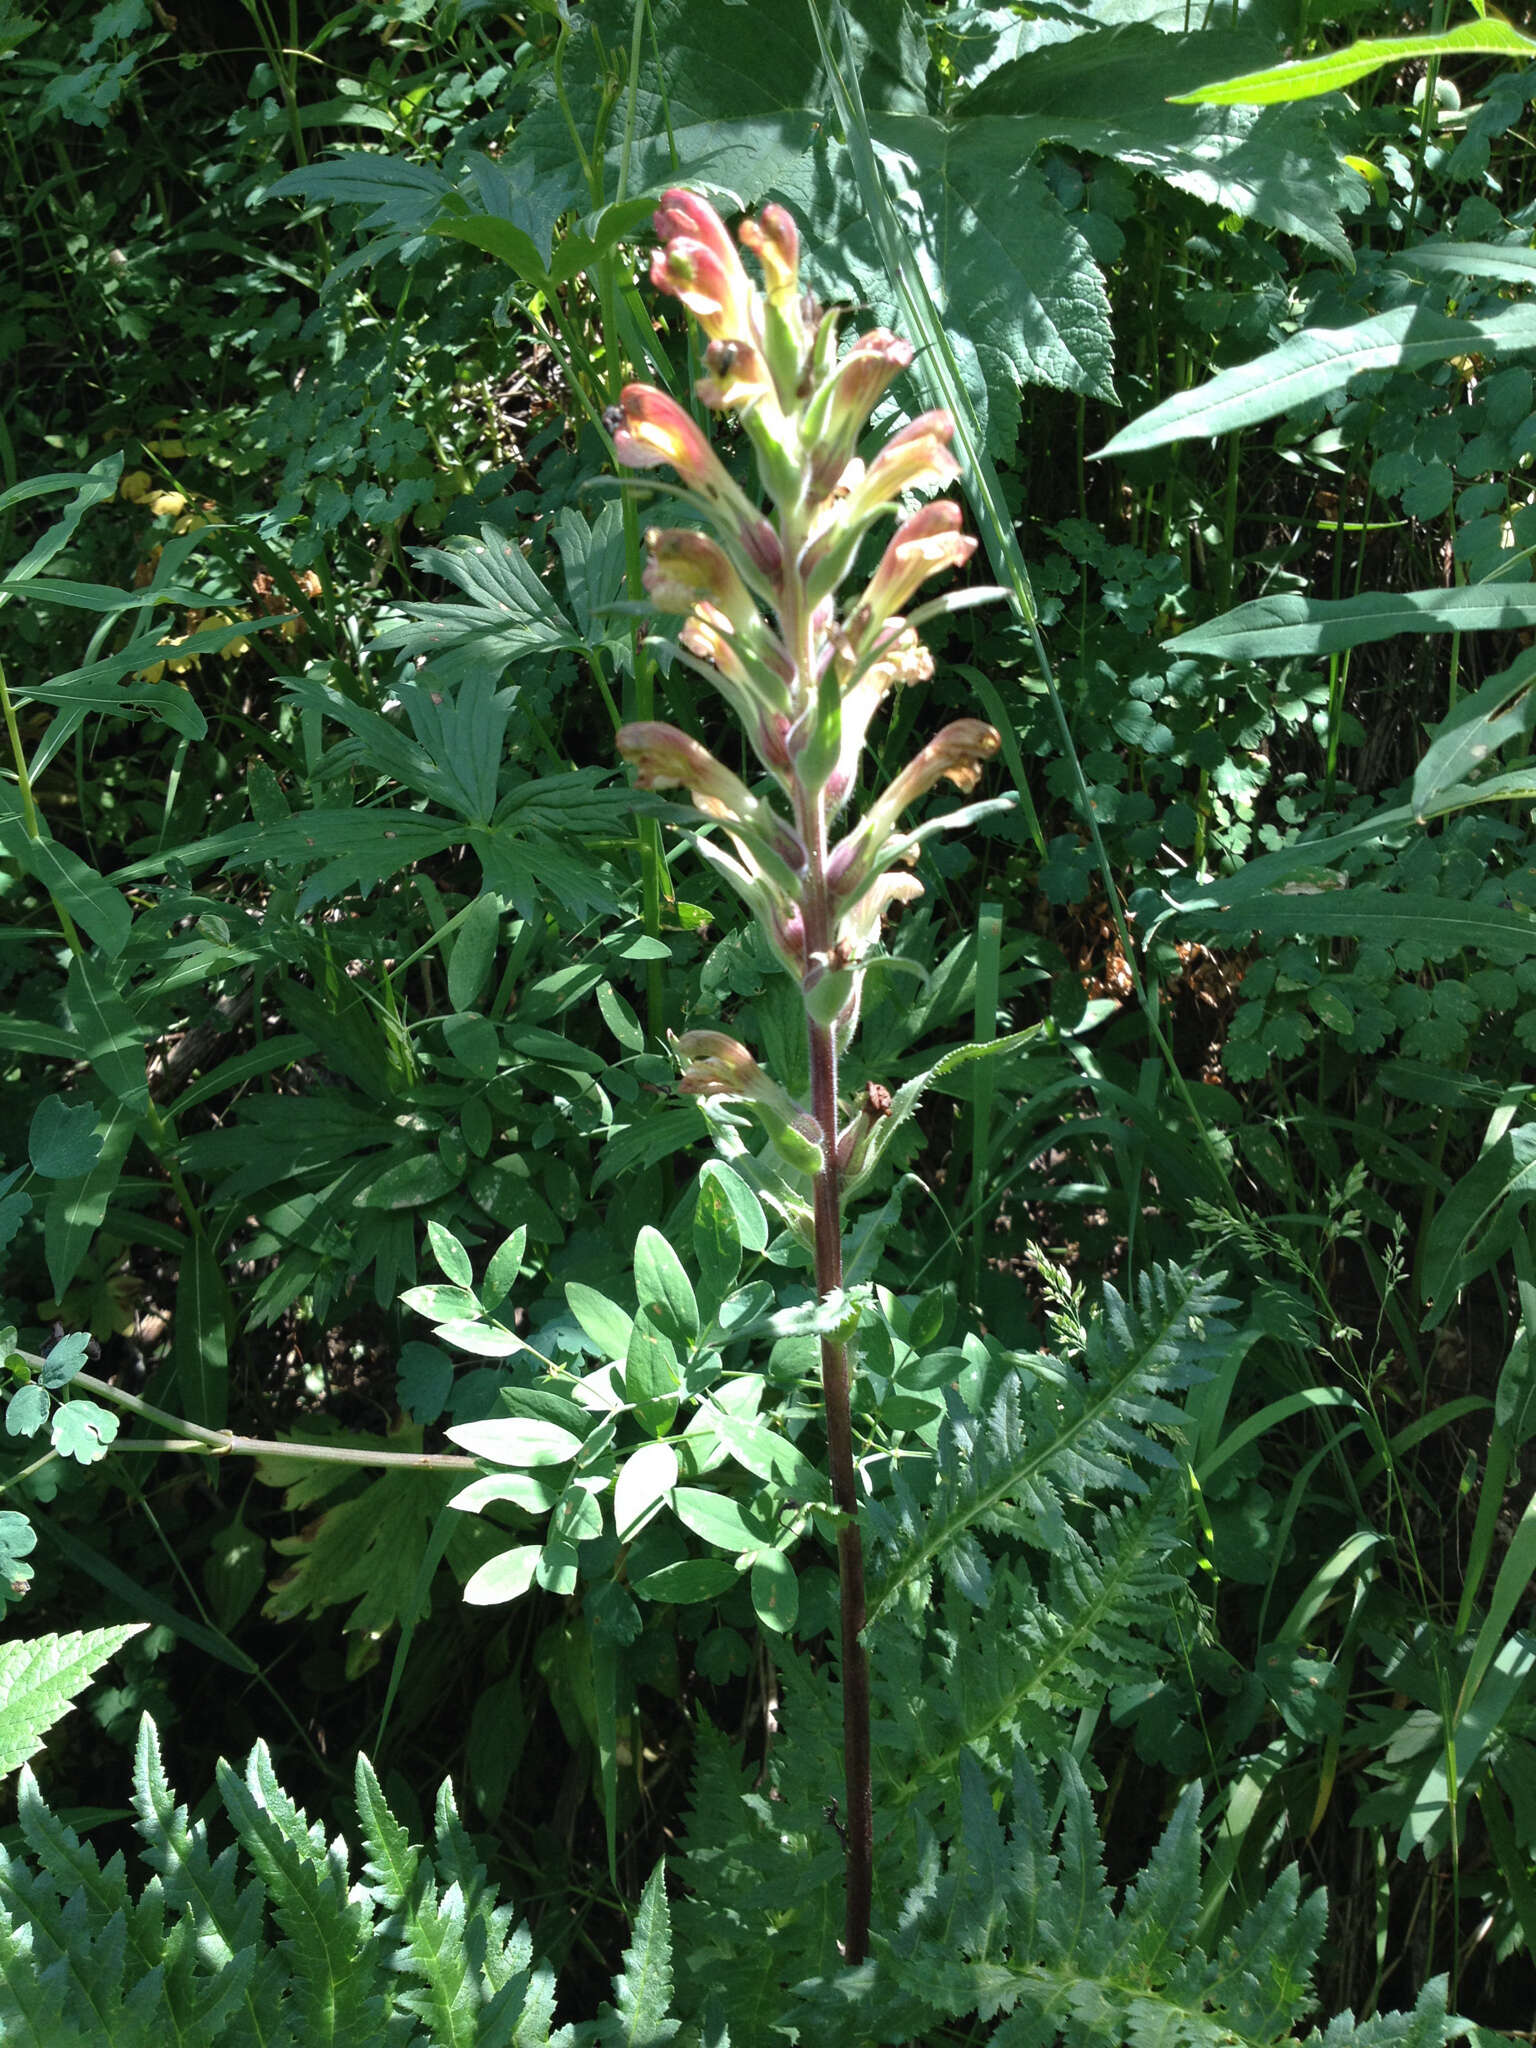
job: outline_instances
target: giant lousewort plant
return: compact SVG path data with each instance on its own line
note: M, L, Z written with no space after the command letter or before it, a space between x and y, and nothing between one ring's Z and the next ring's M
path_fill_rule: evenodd
M647 534L646 590L657 611L681 616L680 655L727 699L780 802L757 792L677 726L653 721L624 726L616 743L644 789L685 788L705 824L695 844L744 900L804 997L811 1101L796 1102L737 1041L715 1031L691 1031L674 1043L686 1092L747 1103L782 1158L812 1184L805 1234L813 1241L818 1296L830 1309L841 1297L843 1188L859 1169L890 1096L872 1085L856 1107L840 1102L838 1067L857 1025L862 979L889 909L922 893L909 867L924 832L964 820L965 810L915 830L902 824L907 809L943 777L969 791L1001 742L992 726L968 717L950 723L834 838L855 786L870 722L890 691L933 674L917 625L947 602L906 610L927 578L965 563L975 549L954 503L937 498L902 517L903 494L942 489L957 479L950 416L935 410L912 420L868 460L856 453L876 403L913 359L910 344L878 328L839 353L840 314L802 291L796 224L777 204L739 225L739 241L758 261L764 284L755 286L719 217L701 197L674 188L656 210L652 283L681 300L705 337L701 404L741 419L771 511L765 512L734 481L689 413L658 389L630 384L607 417L619 461L631 469L669 468L710 529L654 528ZM820 1344L831 1484L838 1509L848 1856L845 1959L857 1964L866 1954L871 1901L872 1825L864 1577L850 1411L850 1359L841 1324L825 1316ZM899 521L872 576L849 605L839 601L867 534L890 514Z

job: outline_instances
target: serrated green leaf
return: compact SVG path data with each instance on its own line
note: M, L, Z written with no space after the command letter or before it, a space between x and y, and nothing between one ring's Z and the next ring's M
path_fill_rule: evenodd
M635 1916L630 1944L625 1950L621 1971L614 1981L615 2007L598 2018L597 2036L606 2048L664 2048L680 2031L680 2022L670 2016L673 1987L670 1918L666 1896L664 1863L658 1863L647 1883Z
M872 1174L900 1129L913 1113L927 1089L950 1073L973 1061L1007 1054L1041 1037L1047 1027L1042 1023L998 1039L976 1042L949 1050L922 1074L904 1084L893 1097L889 1113L879 1124L870 1146L864 1169L847 1181L847 1193L855 1193Z
M67 1634L48 1634L30 1640L0 1643L0 1777L9 1775L41 1748L44 1735L65 1713L99 1668L149 1624L138 1622Z

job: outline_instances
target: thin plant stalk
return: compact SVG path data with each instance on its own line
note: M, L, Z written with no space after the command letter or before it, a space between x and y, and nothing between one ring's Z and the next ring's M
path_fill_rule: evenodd
M834 844L873 716L894 688L927 680L933 664L916 628L964 597L908 608L928 577L967 562L976 545L947 499L900 516L902 494L946 487L958 474L948 413L922 414L866 462L857 449L879 397L912 363L912 346L880 328L839 351L839 316L800 290L798 230L784 209L772 205L738 232L761 266L764 288L753 285L719 216L698 196L675 188L659 204L651 282L682 300L707 340L698 395L706 409L738 414L773 512L765 514L721 463L692 414L653 386L626 385L606 421L619 461L631 469L669 468L710 528L651 529L643 584L654 608L685 620L677 638L682 660L714 685L741 723L770 795L761 796L687 732L648 717L623 727L616 743L644 789L685 788L704 826L694 843L752 910L768 944L801 989L810 1079L808 1105L766 1076L745 1046L717 1031L693 1030L672 1041L684 1093L746 1104L767 1134L756 1180L812 1256L821 1315L820 1344L829 1483L837 1514L844 1736L845 1962L855 1966L868 1956L873 1902L873 1810L866 1598L848 1336L858 1308L846 1300L842 1237L845 1191L878 1156L875 1135L893 1099L873 1083L855 1108L840 1099L839 1057L857 1029L864 973L878 946L883 913L922 892L908 868L927 827L908 831L901 814L941 778L969 791L1002 741L981 719L954 720L919 752ZM862 538L892 513L900 521L862 595L840 614L836 594L854 569ZM976 813L962 810L939 822L961 824Z

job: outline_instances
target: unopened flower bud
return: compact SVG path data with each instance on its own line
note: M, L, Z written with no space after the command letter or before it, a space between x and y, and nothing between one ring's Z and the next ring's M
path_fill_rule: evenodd
M910 344L884 329L876 329L858 339L807 406L804 433L812 452L812 497L822 498L837 485L853 456L873 408L895 377L910 365L914 353Z
M663 246L652 255L651 278L656 287L679 298L711 339L749 342L754 332L751 310L753 290L742 262L720 218L706 201L681 187L666 190L653 217L653 229Z
M776 586L782 573L782 548L772 523L753 506L719 460L700 428L673 399L652 387L633 383L622 390L619 405L608 408L603 417L621 464L641 470L669 466L677 472L686 490L702 501L770 588Z
M868 1083L857 1114L838 1136L837 1162L840 1175L850 1178L861 1170L874 1133L891 1112L892 1098L889 1090L880 1083Z
M814 963L802 979L802 996L808 1016L819 1025L829 1026L837 1024L841 1015L857 997L859 976L855 972L850 950L838 946L825 962Z
M738 238L757 258L762 268L767 292L773 297L799 296L799 237L794 219L783 206L770 202L755 220L748 218L739 223Z
M695 529L650 528L644 537L648 556L641 579L652 604L663 613L689 615L701 600L708 600L740 631L757 616L752 597L724 550L711 538Z
M855 656L863 655L871 645L873 636L893 614L901 612L924 580L946 569L964 566L976 549L976 539L960 532L961 512L951 500L936 500L924 506L898 528L862 598L849 617L846 634Z
M737 229L740 241L756 255L764 273L766 296L762 306L762 347L781 408L788 414L798 406L807 350L807 329L799 285L799 243L795 223L783 207L770 203L756 220L744 220Z

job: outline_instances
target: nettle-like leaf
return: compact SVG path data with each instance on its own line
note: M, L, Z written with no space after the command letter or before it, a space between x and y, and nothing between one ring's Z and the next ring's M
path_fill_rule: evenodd
M1021 1751L1014 1762L1010 1825L998 1816L987 1776L972 1758L962 1761L949 1854L931 1842L905 1902L898 1933L861 1969L796 1986L792 2010L801 2037L895 2043L973 2016L995 2024L985 2037L994 2048L1092 2048L1129 2042L1198 2048L1280 2048L1312 2004L1310 1979L1326 1913L1320 1892L1303 1899L1295 1869L1285 1873L1212 1957L1190 1939L1200 1898L1199 1789L1186 1792L1141 1874L1118 1900L1106 1882L1102 1842L1084 1779L1070 1757L1060 1763L1062 1820L1052 1828L1037 1775ZM1347 2013L1309 2041L1438 2045L1448 2037L1443 1979L1426 1986L1413 2013L1381 2016L1359 2027Z
M1006 1770L1015 1742L1046 1753L1058 1742L1063 1714L1101 1705L1110 1687L1151 1680L1164 1662L1163 1639L1185 1580L1170 1564L1181 1543L1168 1490L1160 1488L1147 1503L1095 1517L1091 1538L1070 1531L1041 1588L1020 1567L994 1566L986 1604L979 1606L953 1586L945 1591L939 1628L925 1633L893 1625L875 1663L875 1697L883 1712L877 1755L877 1805L882 1813L931 1810L967 1752Z
M928 21L906 0L849 0L838 12L850 29L874 149L902 224L993 452L1006 452L1018 427L1020 384L1037 381L1103 397L1112 396L1112 344L1105 282L1080 225L1061 207L1035 163L1052 143L1143 171L1214 207L1305 238L1348 260L1340 210L1361 188L1310 109L1170 105L1168 96L1269 58L1266 40L1244 32L1170 33L1147 21L1112 28L1090 23L997 61L996 43L1018 27L1009 9L977 10L945 45L943 72L931 62ZM623 142L632 193L683 181L748 206L772 193L822 224L817 284L899 327L898 308L842 141L823 127L829 92L812 0L659 0L653 11L658 75L642 79ZM579 128L590 133L605 85L599 49L618 47L629 31L623 0L599 0L582 12L565 64L564 91ZM557 173L570 159L566 112L552 98L522 122L506 156ZM607 187L615 189L621 144L611 149Z
M625 1952L621 1972L614 1981L616 2005L599 2017L595 2038L607 2048L661 2048L678 2034L679 2022L671 2017L673 1988L670 1921L666 1897L664 1865L659 1862L646 1886L635 1918L631 1943Z

